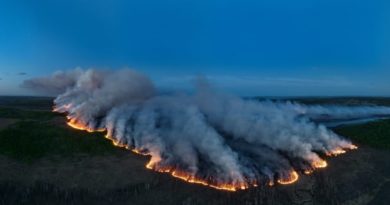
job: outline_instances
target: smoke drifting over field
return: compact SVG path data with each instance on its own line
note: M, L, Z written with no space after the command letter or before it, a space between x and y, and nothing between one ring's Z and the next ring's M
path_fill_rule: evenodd
M340 154L347 150L357 148L349 141L344 139L325 127L313 121L325 118L355 118L390 114L390 107L349 107L327 106L308 106L292 103L246 100L213 90L203 78L196 81L196 92L192 94L181 94L159 95L149 78L133 70L108 71L76 69L78 70L57 73L52 76L27 80L23 85L30 88L50 92L64 92L55 99L54 111L66 114L71 127L91 131L107 131L106 137L112 140L114 145L125 147L138 153L152 156L146 167L157 171L166 172L189 182L199 183L221 189L232 190L243 189L258 185L278 183L283 184L291 183L297 180L300 173L309 173L318 168L322 168L328 166L322 157Z

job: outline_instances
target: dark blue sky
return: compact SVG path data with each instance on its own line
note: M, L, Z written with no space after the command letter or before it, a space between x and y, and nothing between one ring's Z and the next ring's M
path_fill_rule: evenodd
M0 95L30 94L18 86L23 79L52 73L57 70L71 69L75 67L120 69L125 66L139 70L152 77L159 86L166 88L188 88L192 77L201 74L207 76L223 89L241 95L390 95L390 0L274 0L260 1L199 0L195 1L181 0L158 1L154 0L119 1L95 0L62 0L10 1L0 0Z

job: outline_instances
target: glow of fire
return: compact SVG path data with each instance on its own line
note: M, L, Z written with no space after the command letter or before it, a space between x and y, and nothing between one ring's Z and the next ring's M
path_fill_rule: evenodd
M211 187L215 189L228 191L232 191L243 190L247 189L251 186L254 187L258 187L257 182L252 182L250 186L246 183L212 183L202 179L197 178L193 175L187 173L183 171L175 170L172 168L162 168L156 169L155 166L161 159L152 157L150 161L146 164L146 168L149 169L164 173L170 173L174 177L185 181L190 183L199 184ZM71 127L75 129L82 130L89 132L103 132L107 129L93 129L88 127L82 123L79 122L75 119L67 116L68 121L67 124ZM278 183L284 185L291 184L295 182L299 179L299 174L294 170L292 170L287 177L281 178L277 180ZM138 154L143 155L150 155L136 149L130 149L128 146L117 141L112 137L108 135L104 137L111 140L114 146L128 149ZM312 168L323 168L327 167L327 161L319 159L312 163ZM325 154L329 156L336 156L345 153L346 151L340 148ZM307 174L311 174L314 170L303 170L303 173ZM347 149L356 149L359 147L352 145ZM273 180L270 180L268 184L269 186L273 186L274 184Z
M320 159L318 160L313 162L312 165L314 168L323 168L327 167L327 162L324 160Z
M308 175L313 173L313 170L311 170L307 169L309 170L304 170L304 174Z
M346 151L342 149L338 149L334 150L329 153L326 154L329 156L336 156L342 154L344 154Z
M89 132L103 132L106 130L103 128L97 129L93 129L88 127L74 119L68 118L69 121L67 122L68 126L69 126L75 129L82 130Z
M289 177L285 178L284 178L277 180L278 183L284 185L291 184L295 182L299 179L299 177L298 173L294 170L292 170L289 175Z
M346 150L341 148L336 148L338 149L331 150L331 151L326 153L327 156L338 156L338 155L346 153ZM345 149L347 149L354 150L358 148L356 145L351 144L350 146Z

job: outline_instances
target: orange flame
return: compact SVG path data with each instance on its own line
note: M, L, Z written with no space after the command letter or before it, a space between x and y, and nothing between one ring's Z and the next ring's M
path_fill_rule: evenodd
M146 164L146 168L160 172L167 173L171 174L174 177L185 181L190 183L199 184L211 187L215 189L229 191L245 190L251 187L257 187L258 185L256 181L251 181L249 184L245 182L218 183L218 182L204 180L196 177L192 174L188 172L182 171L169 167L162 167L157 168L156 165L161 159L155 156L152 156L151 160ZM67 124L74 129L83 130L90 132L103 132L107 129L93 129L81 123L74 118L67 116L68 121ZM277 180L278 183L284 185L291 184L295 182L299 179L298 173L294 170L292 170L287 177L285 176ZM121 143L114 138L108 134L104 137L111 140L114 146L128 149L135 153L142 155L146 155L150 156L150 154L146 153L141 150L135 149L130 149L128 145ZM327 167L327 161L319 159L311 163L313 168L323 168ZM346 151L340 148L333 150L326 154L330 156L334 156L345 153ZM307 169L302 172L306 174L311 174L313 171L313 169ZM358 146L352 145L346 149L357 149ZM275 181L271 180L268 183L269 186L273 186Z
M307 169L309 170L304 170L304 174L308 175L313 173L313 170Z
M344 154L346 151L342 149L336 149L331 151L325 154L328 156L336 156L342 154Z
M103 132L106 130L103 128L97 129L93 129L88 127L74 119L68 118L70 120L67 123L69 126L75 129L82 130L89 132Z
M330 151L325 154L328 156L335 156L346 153L346 150L345 150L341 148L337 148L335 149ZM351 144L351 145L345 148L346 149L348 149L353 150L359 148L355 145Z
M215 189L229 191L245 190L245 189L249 188L249 185L243 182L239 183L216 183L208 182L205 180L200 179L195 177L195 176L184 171L177 170L173 170L173 172L171 168L164 168L154 169L150 162L145 166L149 169L153 169L159 172L168 173L169 173L174 177L190 183L199 184L211 187ZM251 186L256 187L258 187L257 186L256 182Z
M277 180L278 183L284 185L291 184L295 182L299 179L299 177L298 173L294 170L292 170L289 175L288 177Z
M241 189L243 190L248 188L247 184L241 183L234 184L224 183L211 183L201 179L196 178L195 176L184 171L176 170L172 168L167 167L159 168L155 168L155 167L156 162L152 158L146 166L147 169L151 169L162 173L169 173L174 177L190 183L199 184L221 190L230 191L238 191L236 190Z
M325 160L319 159L315 161L312 163L312 166L315 168L323 168L327 167L327 162Z

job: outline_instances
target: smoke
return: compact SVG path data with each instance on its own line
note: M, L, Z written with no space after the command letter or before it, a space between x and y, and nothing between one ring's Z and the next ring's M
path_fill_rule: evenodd
M26 87L49 92L62 92L54 101L55 105L54 112L66 113L70 126L90 131L107 131L107 137L113 141L114 145L125 147L138 153L152 156L147 168L163 172L169 172L175 176L191 182L206 184L216 188L232 190L277 182L284 184L293 182L298 179L298 173L309 173L318 168L326 167L325 155L335 155L343 153L347 150L356 148L353 144L315 121L324 118L332 118L336 119L365 117L390 114L390 107L373 107L308 106L292 103L248 100L215 91L205 79L199 78L196 83L196 92L192 94L172 94L158 95L153 84L147 77L133 70L107 71L77 69L70 71L56 73L52 76L27 80L23 83Z
M65 71L59 71L48 77L35 78L29 79L24 81L21 85L22 88L27 88L36 91L40 93L52 95L57 95L62 93L66 91L66 89L75 86L76 82L77 81L79 76L83 73L83 69L77 68L76 69L69 71L63 72Z

